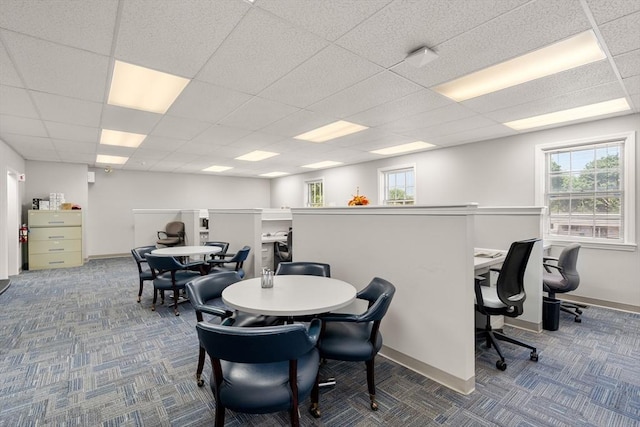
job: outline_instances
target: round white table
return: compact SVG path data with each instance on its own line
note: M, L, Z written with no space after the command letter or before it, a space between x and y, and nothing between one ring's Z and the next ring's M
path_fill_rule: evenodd
M254 278L235 283L227 287L222 293L222 300L229 306L238 310L254 314L293 317L330 312L348 305L356 299L356 288L349 283L336 279L323 277L302 275L275 275L273 288L261 288L261 277Z
M210 254L214 254L221 251L221 247L211 246L176 246L174 247L169 247L157 249L153 250L151 253L156 255L163 256L185 257L190 256L197 256L201 255L205 256Z

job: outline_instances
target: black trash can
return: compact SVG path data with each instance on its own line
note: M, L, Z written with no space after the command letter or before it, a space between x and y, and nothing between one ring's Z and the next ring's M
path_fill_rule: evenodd
M556 331L559 327L560 307L561 301L559 300L543 296L543 329L551 331Z

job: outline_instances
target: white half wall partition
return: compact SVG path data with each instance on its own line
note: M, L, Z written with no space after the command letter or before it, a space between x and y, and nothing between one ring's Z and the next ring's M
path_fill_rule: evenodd
M330 264L333 277L350 282L360 291L376 276L386 279L396 286L396 293L381 327L384 340L382 354L459 392L470 393L475 388L474 313L474 275L473 256L475 203L447 206L436 206L313 208L292 209L294 236L294 261L316 261ZM349 307L361 311L365 307Z
M292 208L294 235L294 261L316 261L330 264L333 277L352 283L360 291L376 276L389 280L397 289L394 299L381 326L384 342L381 354L457 391L467 394L475 389L475 342L474 269L473 255L475 247L507 249L513 241L540 237L540 217L542 208L479 208L475 202L457 205L435 206L312 208ZM537 331L541 322L541 244L536 244L525 276L525 286L531 287L531 307L524 324ZM366 307L353 305L344 311L362 311Z

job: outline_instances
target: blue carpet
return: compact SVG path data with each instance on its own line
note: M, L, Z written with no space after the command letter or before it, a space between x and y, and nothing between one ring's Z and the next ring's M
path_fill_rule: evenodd
M150 310L152 287L147 283L141 304L136 303L138 284L137 271L132 258L92 260L82 267L56 270L28 271L12 278L12 285L0 298L0 426L213 426L215 405L209 388L196 386L195 373L198 347L193 310L188 302L180 305L181 316L175 317L170 307L160 305L155 313ZM506 344L502 345L509 367L504 373L495 369L496 354L478 344L476 364L476 391L466 397L379 356L376 362L378 412L369 410L364 364L329 361L321 370L338 378L338 385L321 391L322 419L316 420L307 413L308 401L301 404L301 426L601 426L638 427L640 416L640 315L592 307L585 310L582 324L575 324L569 315L562 314L560 330L538 334L507 327L506 333L538 346L540 360L537 364L528 360L529 351ZM227 426L288 426L288 414L248 415L227 411ZM208 379L211 370L207 362L204 374Z

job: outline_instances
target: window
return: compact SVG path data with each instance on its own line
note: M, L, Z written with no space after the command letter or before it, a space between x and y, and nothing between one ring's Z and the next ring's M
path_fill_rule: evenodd
M633 163L636 159L632 149L635 143L633 134L627 134L562 144L555 144L538 147L537 170L543 169L541 199L542 204L548 208L545 218L545 238L552 240L560 240L608 243L629 243L633 238L634 217L633 213L634 197L633 181L634 177Z
M380 170L381 184L381 205L411 205L415 204L415 167L411 166Z
M324 206L323 179L316 179L316 180L305 181L306 187L306 206L311 207L320 207Z

